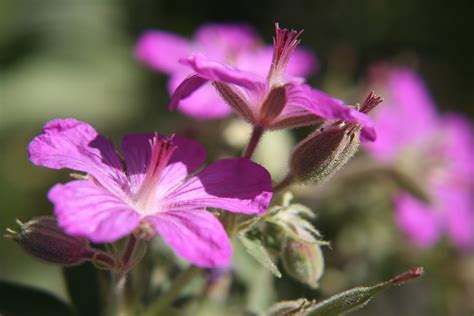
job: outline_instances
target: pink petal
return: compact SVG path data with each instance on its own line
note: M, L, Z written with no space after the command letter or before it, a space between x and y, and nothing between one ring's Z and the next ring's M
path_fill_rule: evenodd
M177 147L173 153L168 164L162 172L159 184L159 190L164 192L180 183L190 174L194 172L203 164L207 157L205 148L202 144L187 138L177 135L173 136L173 144ZM155 134L129 134L124 137L122 141L122 147L124 154L128 175L132 192L137 192L141 185L147 170L151 156L151 149L150 142Z
M192 75L187 78L181 82L173 93L170 100L169 107L170 111L173 111L183 99L185 99L192 95L195 91L202 87L209 80L204 78L199 75Z
M178 60L189 55L192 51L191 43L190 43L185 39L170 33L159 31L145 31L140 37L135 48L135 56L144 63L155 70L169 74L183 67L179 64Z
M33 164L55 169L60 169L67 168L88 173L96 179L109 190L117 194L127 190L128 185L126 177L123 171L121 162L112 144L104 137L100 135L89 125L83 122L73 119L57 119L49 122L44 126L42 134L34 138L30 143L28 147L29 158Z
M254 73L263 77L267 76L270 68L274 49L273 45L268 45L257 49L251 49L243 51L237 56L236 55L235 65L238 69ZM286 78L289 81L296 77L306 77L312 74L317 69L317 59L311 52L303 48L297 47L289 60L286 70Z
M304 77L309 76L318 70L318 62L314 54L309 50L301 47L297 47L290 58L286 70L287 74L291 76Z
M376 140L377 139L377 135L376 130L374 126L374 124L370 117L366 114L358 111L354 109L351 109L350 113L346 119L346 121L351 122L355 122L362 126L361 135L360 137L362 142L372 142Z
M467 182L471 183L474 182L474 129L469 120L465 117L459 114L449 113L443 116L440 128L442 134L441 139L443 143L443 154L450 163L449 166L450 171L460 177L465 178Z
M131 233L139 223L140 219L140 215L132 209L123 201L105 190L91 181L84 181L73 181L66 184L56 184L49 192L48 197L54 205L54 211L60 225L66 233L75 236L84 237L95 243L105 243L115 241Z
M395 200L396 212L396 220L401 230L406 233L411 240L418 246L424 248L433 246L439 238L442 230L442 214L439 214L435 209L413 197L407 193L403 192L398 195Z
M397 117L404 120L405 124L410 124L410 138L432 131L433 125L436 121L436 112L434 103L421 77L415 72L407 68L399 68L393 70L389 75L388 82L389 96L386 97L392 99L388 100L395 106L398 112L403 118L399 116ZM382 110L387 107L385 101Z
M203 54L196 54L179 61L183 64L189 66L200 76L208 80L234 84L250 90L260 91L266 89L266 80L263 78L251 72L245 72L232 67L208 60Z
M187 181L168 196L164 202L169 210L177 210L200 209L207 207L221 208L235 213L254 214L262 215L267 209L272 197L271 175L263 167L247 159L241 158L239 159L230 159L220 160L210 165L198 174Z
M232 54L234 55L246 50L253 49L258 44L259 39L253 28L246 24L240 23L228 23L224 24L211 23L200 26L193 38L203 47L203 51L207 54L212 54L212 58L223 62L228 56Z
M421 140L434 132L438 127L435 105L428 92L423 81L418 74L407 68L393 68L395 69L376 68L377 72L373 83L382 85L381 93L384 98L384 102L375 112L373 116L378 135L377 141L366 144L367 149L379 160L386 161L394 159L405 146L417 144ZM403 126L400 126L400 122L403 122Z
M311 114L317 117L320 117L326 120L343 120L343 121L356 123L362 127L361 140L366 141L372 141L376 139L376 133L372 121L368 115L359 111L352 107L345 105L342 101L332 97L322 91L312 88L305 84L292 84L288 90L288 102L287 106L282 114L284 116L294 116L303 115L303 113Z
M314 124L320 123L323 119L328 120L343 119L349 117L350 108L344 105L343 102L328 95L321 91L314 89L307 85L294 83L288 86L287 91L288 100L286 106L276 122L273 125L277 128L290 128Z
M444 223L446 226L447 232L450 238L457 247L462 250L468 250L474 246L474 206L472 198L473 179L466 178L466 183L451 183L447 180L459 181L461 175L449 174L446 182L436 185L434 189L434 193L438 207L439 212L443 214L445 219Z
M191 95L179 101L178 110L196 119L202 120L217 119L224 118L232 113L231 109L219 95L215 88L209 83L201 85L199 89L194 91ZM171 95L186 77L185 73L175 73L171 78L168 85L169 89Z
M146 220L151 223L165 241L175 252L179 256L198 266L204 267L227 266L232 255L232 251L229 239L224 229L219 221L209 212L202 210L190 210L188 211L164 212L152 216L148 216Z

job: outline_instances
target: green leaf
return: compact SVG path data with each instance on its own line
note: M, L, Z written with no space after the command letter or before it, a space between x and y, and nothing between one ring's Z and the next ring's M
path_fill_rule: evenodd
M318 304L307 313L308 316L335 316L356 310L366 305L370 300L374 296L380 292L395 285L401 284L409 280L417 278L423 274L423 268L419 267L416 267L390 280L371 287L357 287L341 293L327 299Z
M102 307L99 277L99 272L90 262L82 265L73 267L64 268L63 273L68 293L73 304L77 311L79 316L100 316L102 313Z
M5 281L0 281L0 315L11 316L26 316L37 315L60 316L69 316L73 315L72 309L65 302L44 290L27 286L12 283Z
M270 256L265 248L258 239L251 239L244 235L239 235L239 239L242 244L246 250L248 254L249 254L262 265L266 268L270 270L275 276L279 278L282 276L278 268L273 262L270 257Z
M293 196L290 192L286 192L283 196L282 205L272 207L266 214L264 218L265 221L277 226L281 229L284 234L294 239L302 242L311 243L322 245L328 244L328 243L319 239L321 236L319 232L309 220L314 219L315 215L311 210L311 209L302 204L296 203L292 203Z

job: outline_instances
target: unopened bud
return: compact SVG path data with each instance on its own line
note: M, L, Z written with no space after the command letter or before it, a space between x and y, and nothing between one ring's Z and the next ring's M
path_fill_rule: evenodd
M291 157L290 164L291 173L298 181L318 183L329 177L342 167L357 151L360 143L360 127L341 122L322 127L311 134L297 145Z
M89 247L88 241L83 238L66 235L60 227L58 227L56 218L47 216L41 216L29 221L26 223L17 222L20 224L20 232L16 232L8 228L6 237L11 238L15 241L27 252L33 256L49 262L67 266L77 265L88 259L94 258L95 251Z
M324 270L324 259L319 245L314 243L306 243L290 239L286 241L283 250L282 259L283 265L288 274L297 280L307 285L312 288L318 288L318 282L322 275Z

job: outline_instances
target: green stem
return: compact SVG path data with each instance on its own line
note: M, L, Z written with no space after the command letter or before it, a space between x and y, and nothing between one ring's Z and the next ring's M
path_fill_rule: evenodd
M145 313L144 316L159 316L165 309L169 307L182 291L196 275L200 270L200 269L194 266L190 266L177 277L173 282L167 292L166 292L159 297L157 301L150 306Z
M121 274L115 273L111 273L111 281L110 288L108 292L108 297L106 307L105 315L110 316L118 316L121 309L123 303L124 285L125 280Z
M252 132L250 139L243 155L244 158L252 159L251 158L264 132L264 128L260 126L254 126Z

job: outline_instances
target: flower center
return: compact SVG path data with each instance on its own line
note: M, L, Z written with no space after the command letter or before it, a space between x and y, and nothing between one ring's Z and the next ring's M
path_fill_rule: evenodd
M156 134L150 141L151 151L151 155L147 170L140 188L134 196L135 206L141 211L146 214L156 212L158 208L159 197L157 188L161 177L162 172L168 163L176 147L172 142L173 135L172 137L159 139L159 135Z
M276 22L275 27L274 48L271 66L269 72L267 79L270 85L271 86L278 85L282 84L285 71L290 57L292 53L300 41L298 38L303 31L298 32L294 30L283 29L279 28L278 22L277 24Z

